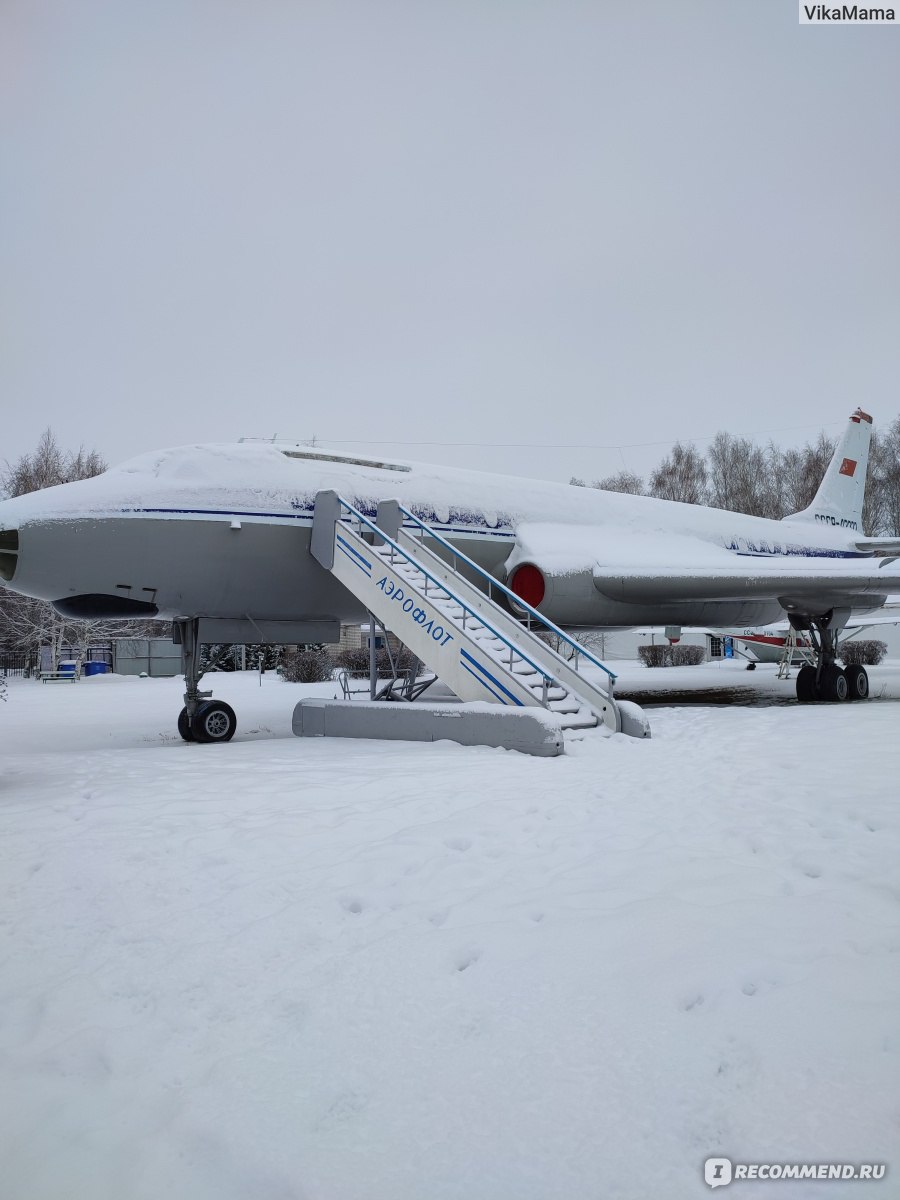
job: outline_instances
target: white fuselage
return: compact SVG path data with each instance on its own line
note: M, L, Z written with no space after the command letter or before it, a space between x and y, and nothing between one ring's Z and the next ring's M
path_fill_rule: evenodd
M803 521L772 521L714 509L534 480L414 463L378 464L300 447L250 443L187 447L148 454L91 479L0 502L0 528L18 532L17 555L3 558L12 589L53 602L74 616L247 617L276 620L328 616L351 621L363 615L355 598L313 560L308 551L315 495L332 488L370 516L381 499L397 498L497 577L504 580L535 543L543 547L547 569L566 579L589 581L573 587L562 612L546 614L567 623L617 627L659 623L722 625L764 624L780 616L777 597L631 604L608 599L589 584L592 565L613 562L684 564L685 570L755 558L796 562L861 559L848 531Z

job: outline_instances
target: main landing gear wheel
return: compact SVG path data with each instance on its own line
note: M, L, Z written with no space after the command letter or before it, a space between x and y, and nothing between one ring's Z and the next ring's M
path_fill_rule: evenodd
M796 680L796 691L798 701L802 703L812 702L819 698L818 689L816 681L816 669L810 665L806 665L800 668Z
M868 680L865 672L861 667L842 669L837 664L839 632L846 624L850 609L834 609L822 614L789 613L789 620L794 630L807 629L816 665L806 665L798 672L796 684L798 702L816 701L839 702L849 699L863 699L868 693Z
M177 724L178 733L184 741L191 742L195 740L192 730L189 716L186 707L181 710L178 717Z
M839 702L846 700L848 696L848 680L842 669L835 664L831 663L823 666L819 682L819 694L821 699L826 701Z
M201 743L226 742L232 738L236 730L236 717L233 709L227 704L221 701L207 700L200 705L191 720L190 725L194 740Z
M869 695L869 679L864 667L858 664L851 664L845 668L844 672L848 687L848 700L866 700Z

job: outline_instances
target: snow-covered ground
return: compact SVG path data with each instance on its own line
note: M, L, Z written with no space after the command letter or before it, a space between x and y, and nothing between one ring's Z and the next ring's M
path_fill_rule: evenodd
M715 1153L746 1161L888 1161L884 1183L735 1183L738 1197L900 1196L900 704L885 699L863 705L653 708L653 741L590 737L556 760L458 746L293 739L291 708L300 695L333 692L249 676L215 676L216 694L236 705L240 733L230 746L184 745L174 733L181 681L102 678L52 686L14 680L0 715L3 969L0 975L0 1192L5 1200L672 1200L707 1195L701 1163ZM900 696L900 669L873 670L874 693Z

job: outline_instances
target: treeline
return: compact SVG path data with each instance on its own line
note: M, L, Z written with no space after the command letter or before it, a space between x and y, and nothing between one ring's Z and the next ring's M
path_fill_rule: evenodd
M87 621L64 618L47 602L20 595L0 586L0 654L24 655L36 660L42 647L49 646L55 665L65 647L85 658L89 646L108 642L113 637L137 637L158 636L161 630L168 631L168 624L146 621ZM98 451L81 448L75 452L63 451L50 428L44 431L34 452L20 457L16 462L0 465L0 494L4 498L18 496L61 484L96 476L107 468Z
M678 442L651 473L647 481L628 470L589 483L574 477L569 481L575 485L704 505L778 520L806 508L812 501L835 449L837 439L820 432L817 439L799 448L784 448L770 441L764 445L720 431L703 454L692 444ZM863 518L866 536L900 536L900 416L890 425L872 435Z

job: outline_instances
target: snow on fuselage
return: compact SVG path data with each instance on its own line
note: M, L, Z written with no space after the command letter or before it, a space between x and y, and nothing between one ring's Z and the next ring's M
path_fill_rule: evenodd
M863 558L844 531L806 522L772 521L715 509L541 481L410 462L380 462L299 446L246 443L184 447L146 454L93 478L0 502L0 529L16 532L18 546L3 556L5 582L15 590L52 601L72 616L236 616L278 620L326 616L352 621L363 616L358 602L307 553L316 492L332 488L371 517L380 499L395 497L495 575L504 579L535 541L544 548L547 570L573 575L605 562L683 564L684 568L724 565L738 556L800 561ZM585 599L585 624L616 626L664 622L720 624L766 623L780 615L777 599L688 603L678 610L610 602L594 589Z

